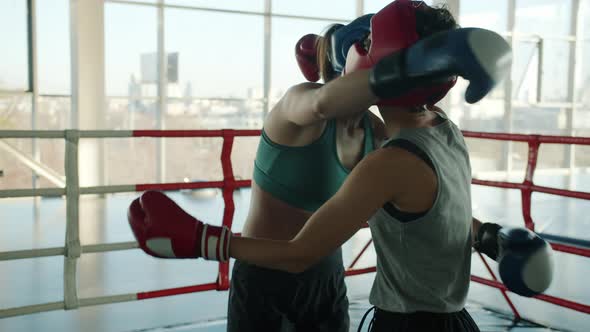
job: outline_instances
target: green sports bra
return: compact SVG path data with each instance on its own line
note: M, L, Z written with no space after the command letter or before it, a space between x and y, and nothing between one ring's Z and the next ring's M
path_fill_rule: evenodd
M350 171L343 166L338 157L336 145L336 120L329 120L321 136L315 141L305 146L297 147L284 146L273 142L263 130L256 156L253 178L256 184L268 193L292 206L312 212L316 210L336 193ZM365 133L363 157L374 149L374 138L371 119L368 113L363 118L363 126Z

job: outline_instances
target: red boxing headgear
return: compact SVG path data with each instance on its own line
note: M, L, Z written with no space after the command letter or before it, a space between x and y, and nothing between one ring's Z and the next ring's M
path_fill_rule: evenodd
M345 74L358 70L371 68L380 60L386 56L411 46L419 40L416 28L416 12L423 6L428 7L423 1L396 0L377 12L371 19L371 44L367 52L360 43L355 43L348 51L345 69ZM417 88L399 97L379 101L378 105L400 106L404 107L419 106L426 104L432 105L441 100L454 85L457 77L452 77L447 83Z

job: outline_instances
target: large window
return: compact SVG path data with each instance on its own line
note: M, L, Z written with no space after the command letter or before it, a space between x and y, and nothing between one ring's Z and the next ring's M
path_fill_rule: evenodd
M562 1L540 0L520 0L516 2L515 23L515 29L517 40L522 38L521 35L532 35L541 39L536 52L542 52L541 93L541 99L547 101L565 101L567 97L569 46L569 42L565 39L569 34L571 15L571 1L567 0Z
M296 1L288 0L272 0L272 9L273 13L303 16L331 18L353 20L356 16L355 9L355 1L329 0L324 0L320 1L314 0L300 0Z
M534 34L544 36L564 36L569 34L569 28L571 16L571 0L562 0L558 1L550 0L518 0L516 3L516 13L515 30L519 33Z
M462 0L460 3L460 7L459 22L462 27L476 27L483 28L495 31L499 33L505 33L507 29L508 0L485 1L477 0Z
M288 87L303 81L295 60L293 49L298 39L306 33L321 33L323 28L334 21L342 22L355 18L356 2L333 1L329 3L277 1L271 2L270 25L265 25L268 19L263 13L265 8L263 0L246 2L167 0L162 2L154 1L135 1L135 5L127 2L109 1L105 3L105 62L107 103L106 122L109 129L203 129L226 128L261 128L264 115ZM123 175L107 170L107 183L149 182L155 175L157 179L172 181L195 180L200 173L194 165L203 163L204 158L217 160L218 142L204 139L187 140L183 143L178 140L139 140L105 145L108 158L117 164L126 164L133 151L142 151L152 159L162 158L159 166L150 164L146 171ZM251 172L251 158L244 154L239 163L248 166L239 172L241 177L249 177ZM244 140L239 151L255 151L256 140ZM185 155L188 148L193 162L177 162L176 156ZM274 17L278 15L322 17L330 20ZM166 86L161 90L163 73L159 61L166 61ZM270 70L270 78L265 82L265 70ZM162 178L157 177L158 169L165 173ZM268 45L266 35L272 36ZM212 169L205 174L215 174Z
M517 39L514 43L512 70L512 95L513 99L523 102L533 102L541 98L538 93L539 61L540 61L539 43L538 39L519 40Z
M135 129L156 129L160 127L159 115L160 107L158 89L158 7L112 3L106 3L104 9L105 66L106 122L107 128L116 130ZM141 183L152 182L158 178L158 162L156 157L160 140L154 139L104 139L104 145L105 175L105 184ZM141 163L141 168L128 168L123 165ZM92 143L99 145L99 140Z
M576 85L577 102L583 103L585 107L590 107L590 40L590 35L584 39L580 39L578 44L579 56L578 55L580 69L576 72L578 73Z
M140 96L153 97L157 95L157 63L156 59L157 45L157 11L156 7L110 3L106 3L105 8L105 79L106 83L105 92L107 96L128 96L134 94L134 84L146 83L141 85ZM145 61L142 63L142 56Z
M110 129L161 128L172 129L223 128L260 128L264 115L279 99L289 87L303 81L293 53L294 44L303 35L309 33L321 34L329 24L353 19L359 9L365 12L376 12L388 4L390 0L364 0L361 9L356 1L313 1L261 0L247 1L165 0L107 1L105 5L105 80L106 103L105 122ZM590 10L588 1L580 1L576 47L575 92L571 94L568 70L573 39L569 37L572 1L516 0L514 11L510 11L508 0L493 2L461 0L458 20L462 27L476 26L491 29L514 39L511 93L506 94L504 82L476 106L465 104L463 95L467 82L461 80L454 90L449 113L464 129L562 134L584 131L588 126L580 124L580 116L590 105L590 62L584 60L590 52L590 21L586 17ZM34 104L30 95L3 95L0 99L0 127L15 128L61 129L70 127L70 69L69 0L37 1L38 99ZM27 90L29 86L29 59L26 0L8 0L1 3L1 34L9 45L4 53L6 61L0 63L0 90ZM570 128L568 98L573 95L580 104L575 114L574 128ZM161 74L159 64L162 59L166 60L167 84L162 91L159 86ZM514 15L514 31L508 31L509 15ZM267 3L271 4L269 13L264 13ZM209 143L196 140L202 148ZM168 170L177 166L169 162Z
M185 129L226 127L241 128L260 128L264 114L291 85L304 81L294 59L293 48L300 36L309 33L320 34L328 24L350 20L356 17L357 1L293 1L270 0L271 25L265 25L265 0L248 1L156 0L119 1L113 0L105 3L105 58L107 109L107 123L113 128L138 128L146 125L150 128L181 128ZM159 61L166 61L167 83L164 91L159 89L160 75ZM271 35L270 44L265 44L267 35ZM271 74L265 83L267 69ZM292 18L279 17L283 15L296 16ZM158 40L159 32L163 38Z
M230 13L220 13L194 10L166 9L165 24L165 42L166 52L177 56L176 69L169 65L169 70L174 70L178 75L169 75L174 81L168 81L168 96L174 98L191 96L200 98L213 97L220 97L243 98L262 97L263 73L263 24L263 17L256 15L242 15Z
M301 36L310 33L321 34L329 24L350 22L359 12L375 13L393 0L0 0L0 37L3 45L0 57L0 129L37 129L62 130L72 128L72 77L88 77L72 70L88 69L84 59L72 59L71 37L100 34L100 27L83 27L80 35L70 29L84 17L69 17L84 10L83 5L104 6L104 53L92 59L104 62L104 73L93 73L101 80L104 74L105 101L93 115L82 109L74 109L79 114L100 117L107 130L261 128L265 115L292 85L305 81L295 61L294 45ZM460 26L488 28L501 34L514 45L511 77L476 105L465 104L464 93L468 82L459 80L445 109L464 130L590 136L590 0L458 0L460 11L457 16ZM105 182L80 180L81 185L123 185L141 183L222 180L220 160L222 138L121 138L82 140L81 149L97 151L95 157L104 159ZM83 297L181 286L208 280L214 276L216 266L208 265L205 275L192 264L154 260L138 251L84 255L79 261L79 296ZM0 234L3 250L23 250L33 247L62 246L66 220L65 200L44 198L41 210L26 209L38 199L14 199L0 210L0 220L6 227ZM64 176L64 140L0 139L0 189L57 187L56 181L38 176L21 160L23 156L52 170L59 176ZM62 299L63 258L26 259L20 267L11 262L4 264L11 287L14 301L2 306L25 305ZM590 190L590 181L585 181L590 162L590 147L542 145L535 184L585 191ZM528 144L467 139L474 176L481 179L523 181L527 162ZM80 201L80 235L82 244L132 240L130 229L121 221L134 194L112 195L107 206L87 204L96 197L85 196ZM475 214L494 210L500 214L488 217L512 225L523 225L519 192L473 186ZM561 220L583 220L587 206L573 202L564 209L547 195L533 195L534 217L544 231L579 237L572 228L563 230ZM222 195L216 191L184 191L175 198L191 212L219 225L222 217ZM50 314L60 319L46 320L47 314L4 320L0 326L25 325L24 330L78 328L82 310ZM251 178L258 137L235 138L232 156L234 175L239 179ZM167 315L153 315L146 320L128 319L129 327L116 326L121 320L101 320L103 330L135 330L198 320L206 317ZM233 229L239 231L249 198L246 190L235 191L236 213ZM102 267L119 260L145 268L113 274ZM145 305L156 303L160 311L169 304L161 301L143 301L129 304L146 317ZM142 278L154 271L172 271L183 278ZM109 312L125 312L120 305L98 307L97 317ZM579 2L577 33L571 31L572 7ZM95 160L82 154L80 170L85 170ZM206 310L204 316L225 305L222 300ZM27 3L36 3L35 15L28 15ZM29 26L36 26L35 39L28 33ZM36 222L12 227L23 219ZM558 208L566 217L552 217ZM81 6L70 12L70 3ZM427 4L444 2L439 0L427 0ZM45 326L49 322L62 327ZM33 278L15 279L17 275ZM366 240L367 230L360 232ZM42 286L49 279L49 288Z
M164 0L165 4L170 5L177 5L193 7L198 7L216 9L220 9L236 11L241 11L264 12L264 0L249 0L245 1L225 0L213 0L215 1L207 0Z
M27 12L26 1L18 0L5 0L0 3L0 40L2 40L2 59L0 62L0 90L26 90L29 86L28 73L28 54L27 31Z
M294 47L297 41L303 36L307 34L312 33L320 35L331 22L286 18L273 18L272 23L273 31L272 29L271 52L272 55L271 60L271 89L270 96L272 105L282 96L287 89L295 84L305 81L304 77L300 71L295 58Z
M3 40L2 57L0 64L0 129L63 129L69 127L70 103L69 0L36 1L35 14L29 16L28 2L24 0L8 0L0 2L0 36ZM63 142L59 140L1 139L0 163L3 174L0 184L1 188L54 187L55 183L34 175L29 167L22 163L18 158L25 158L40 163L59 174L63 174ZM36 61L37 66L36 87L31 70ZM37 56L33 57L32 46L36 46ZM28 31L31 26L36 26L36 31Z
M576 70L577 75L575 88L576 90L576 101L583 103L585 108L590 108L590 16L590 1L580 1L580 6L578 14L578 27L577 60L578 70Z
M30 86L29 73L27 10L26 1L14 0L0 1L0 38L2 42L2 54L0 64L0 129L31 129L32 99L31 94L27 92ZM0 141L0 170L2 171L0 179L0 189L30 187L32 183L31 172L11 154L6 151L21 151L21 153L30 155L32 146L30 140L4 139Z
M393 1L389 0L364 0L364 12L367 13L374 13L378 11ZM435 2L432 0L426 0L425 3L429 5L431 5Z
M69 0L55 0L53 1L36 1L37 7L37 34L39 93L44 94L67 95L71 94L70 82L71 78L70 69L70 23Z

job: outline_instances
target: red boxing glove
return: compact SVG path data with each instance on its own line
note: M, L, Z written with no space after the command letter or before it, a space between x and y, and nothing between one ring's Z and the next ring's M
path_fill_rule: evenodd
M163 193L155 191L147 191L131 203L128 212L128 220L134 235L143 251L152 256L163 258L191 258L202 257L208 260L215 260L224 262L229 259L229 246L232 233L226 226L221 227L208 225L189 215L173 201Z
M317 62L316 42L320 37L314 34L307 34L299 39L295 47L295 54L297 61L299 67L304 76L308 81L312 82L316 82L320 79L319 70Z

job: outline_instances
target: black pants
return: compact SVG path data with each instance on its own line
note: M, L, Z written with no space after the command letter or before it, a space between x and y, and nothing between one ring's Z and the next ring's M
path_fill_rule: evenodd
M349 332L348 302L342 262L341 250L326 258L303 273L293 274L281 271L262 268L242 262L236 260L232 273L228 310L228 326L227 331L233 332L262 331L304 331L309 332L318 331Z
M436 313L426 312L404 313L393 313L376 308L370 332L398 332L407 331L418 332L422 331L437 332L465 331L470 332L481 332L465 308L458 312L448 313Z

